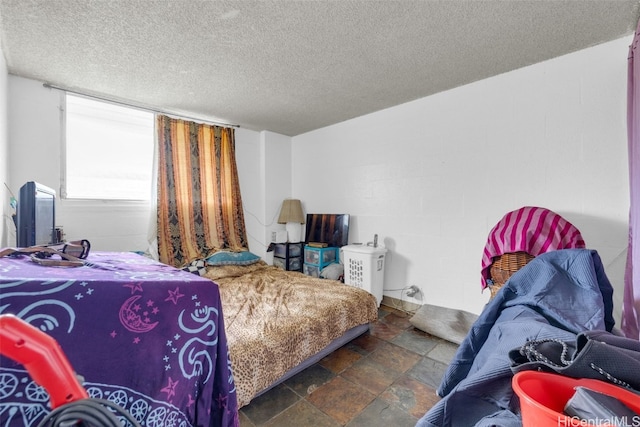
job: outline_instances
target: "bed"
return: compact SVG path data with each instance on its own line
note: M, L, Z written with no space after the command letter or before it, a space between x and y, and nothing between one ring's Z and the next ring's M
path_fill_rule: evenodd
M207 266L204 275L218 284L224 315L224 319L239 408L244 406L257 396L316 362L327 354L367 331L371 322L377 321L377 304L374 296L364 290L335 281L310 277L298 272L286 271L259 261L247 265L229 265Z
M233 378L229 358L218 288L209 280L132 253L93 251L83 267L48 267L32 262L28 256L0 258L0 314L14 314L54 338L62 348L73 368L85 380L81 383L91 397L111 400L127 411L141 424L147 427L182 426L214 426L235 427L239 424ZM41 422L50 411L48 396L32 379L23 365L3 356L0 360L0 425L5 426L34 426Z

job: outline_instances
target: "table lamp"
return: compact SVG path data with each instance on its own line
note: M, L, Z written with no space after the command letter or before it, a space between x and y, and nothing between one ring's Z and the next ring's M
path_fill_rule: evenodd
M294 199L285 199L282 204L278 221L279 224L286 224L285 228L286 228L288 236L288 241L291 243L297 243L301 241L301 234L302 236L301 226L305 221L300 200Z

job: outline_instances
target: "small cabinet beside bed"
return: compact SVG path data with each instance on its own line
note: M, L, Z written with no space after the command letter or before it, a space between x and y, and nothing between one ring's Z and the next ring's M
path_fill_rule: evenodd
M273 265L288 271L302 271L302 261L303 243L276 243L274 249Z
M330 264L339 262L339 248L335 247L314 247L309 245L305 245L304 250L304 263L303 270L304 274L315 277L319 277L323 269Z

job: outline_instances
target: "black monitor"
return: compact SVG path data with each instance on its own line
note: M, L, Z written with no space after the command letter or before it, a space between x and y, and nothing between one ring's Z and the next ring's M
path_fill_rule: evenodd
M349 224L349 214L307 214L306 219L306 224L305 243L325 243L331 247L341 247L348 244Z
M56 194L55 190L33 181L24 184L20 189L17 210L17 247L24 247L57 243L55 224L55 204Z

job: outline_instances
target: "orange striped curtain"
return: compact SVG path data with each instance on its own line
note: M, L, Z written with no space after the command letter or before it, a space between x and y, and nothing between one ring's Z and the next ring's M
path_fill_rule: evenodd
M158 115L157 120L159 154L158 181L158 249L161 262L181 268L196 260L206 258L219 249L244 250L248 248L235 155L234 129L196 123Z

